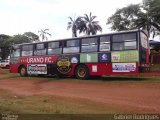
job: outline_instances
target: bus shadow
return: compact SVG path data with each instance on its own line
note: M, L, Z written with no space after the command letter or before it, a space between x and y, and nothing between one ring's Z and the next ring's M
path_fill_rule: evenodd
M93 80L97 81L95 80L99 81L97 80L106 81L112 81L110 82L115 81L142 81L149 80L149 78L140 77L126 76L106 76L108 77L104 76L102 77L92 77L88 80Z
M148 77L134 76L101 76L103 77L97 76L93 76L95 77L91 77L88 79L83 81L89 81L93 80L94 81L109 81L107 82L111 81L109 82L116 81L144 81L152 79ZM33 77L38 78L42 79L41 78L47 82L55 80L54 81L72 80L81 80L74 77L68 76L62 76L62 77L54 75L48 76L48 75L46 76L33 76L31 77L35 78Z

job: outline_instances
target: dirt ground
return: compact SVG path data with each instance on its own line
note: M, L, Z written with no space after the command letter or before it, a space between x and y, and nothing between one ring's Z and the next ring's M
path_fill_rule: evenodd
M145 82L139 83L139 81L126 81L128 82L122 81L118 82L112 81L110 82L94 80L85 81L73 79L69 80L67 79L50 81L45 79L36 80L34 79L38 79L36 77L32 77L28 79L18 77L20 78L16 78L2 79L0 81L0 89L7 90L15 94L16 95L28 96L39 95L53 95L63 97L67 99L68 98L84 100L89 101L95 103L95 105L109 106L126 112L139 113L160 113L160 82Z

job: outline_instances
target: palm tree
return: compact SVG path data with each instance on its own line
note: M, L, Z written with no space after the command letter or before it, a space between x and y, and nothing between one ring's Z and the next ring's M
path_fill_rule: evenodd
M68 22L67 30L72 29L72 37L77 37L77 31L79 30L79 26L80 26L82 21L81 17L77 17L76 20L74 17L74 19L70 17L67 17L71 20Z
M85 14L84 13L84 17L82 17L84 20L85 26L83 26L83 30L82 28L80 32L82 32L82 31L86 33L86 35L90 35L90 34L94 35L98 32L96 31L100 31L101 33L102 29L101 26L97 23L100 23L98 21L94 21L94 19L98 16L92 16L92 15L91 11L89 15Z
M40 38L41 36L42 41L47 40L48 40L47 35L51 36L51 34L46 31L49 31L49 29L43 29L45 30L41 29L41 30L37 32L40 33Z

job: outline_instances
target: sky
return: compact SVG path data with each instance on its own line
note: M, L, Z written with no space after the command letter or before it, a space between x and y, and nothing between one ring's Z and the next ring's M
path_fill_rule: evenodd
M130 4L133 4L142 3L142 0L0 0L0 34L13 35L19 34L23 34L25 32L32 32L38 35L39 35L38 31L42 29L49 29L49 33L53 36L47 38L50 40L66 38L68 38L72 37L72 35L71 30L67 30L67 24L69 21L69 17L75 18L79 16L83 16L85 14L89 14L90 12L98 18L94 19L100 22L99 23L103 29L102 33L106 33L111 32L110 28L111 27L106 25L107 19L109 17L116 11L116 9L124 7Z

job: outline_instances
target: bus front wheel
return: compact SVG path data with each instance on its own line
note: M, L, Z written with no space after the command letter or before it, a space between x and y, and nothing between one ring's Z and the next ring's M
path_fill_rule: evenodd
M27 71L26 67L22 66L21 68L20 66L19 73L22 78L23 77L27 76Z
M88 79L90 76L89 71L87 66L83 65L79 65L79 67L78 65L75 71L75 74L76 78L81 79Z

